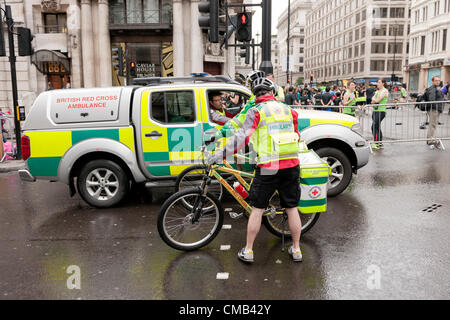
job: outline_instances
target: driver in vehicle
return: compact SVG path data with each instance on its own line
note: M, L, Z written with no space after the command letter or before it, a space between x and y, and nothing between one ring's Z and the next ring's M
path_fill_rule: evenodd
M224 104L223 105L222 94L219 92L214 92L209 95L209 99L210 109L209 111L210 115L210 119L215 123L219 125L224 125L230 120L234 117L226 111Z

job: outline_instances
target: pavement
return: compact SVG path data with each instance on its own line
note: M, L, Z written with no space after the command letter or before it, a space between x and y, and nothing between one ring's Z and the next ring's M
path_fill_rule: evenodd
M21 169L25 168L25 162L22 160L6 160L5 162L1 163L0 164L0 173L5 173L17 171Z

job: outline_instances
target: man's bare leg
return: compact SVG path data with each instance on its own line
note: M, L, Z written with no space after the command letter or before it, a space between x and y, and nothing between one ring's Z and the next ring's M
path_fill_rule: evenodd
M300 240L302 224L298 210L298 208L293 208L289 209L285 209L288 215L288 222L291 233L293 244L293 249L296 250L300 250Z
M261 225L262 220L262 216L264 212L264 209L261 209L253 208L252 212L249 218L247 229L247 239L246 250L249 250L253 251L253 245L257 235L258 235Z

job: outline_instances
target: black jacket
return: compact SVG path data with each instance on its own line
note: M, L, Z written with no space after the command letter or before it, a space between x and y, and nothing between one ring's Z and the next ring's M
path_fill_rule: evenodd
M424 92L423 100L427 102L438 101L445 101L445 98L443 94L439 88L440 87L432 86L426 89L425 94ZM444 104L440 103L438 104L431 104L427 106L427 110L438 110L441 114L443 111Z

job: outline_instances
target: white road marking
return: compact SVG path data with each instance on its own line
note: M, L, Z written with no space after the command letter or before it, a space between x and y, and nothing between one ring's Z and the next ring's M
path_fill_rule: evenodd
M229 273L217 273L217 275L216 279L219 280L228 280L229 276Z
M232 229L232 226L230 225L223 225L223 228L221 229L228 230Z
M221 245L220 250L223 251L227 251L231 249L231 245Z

